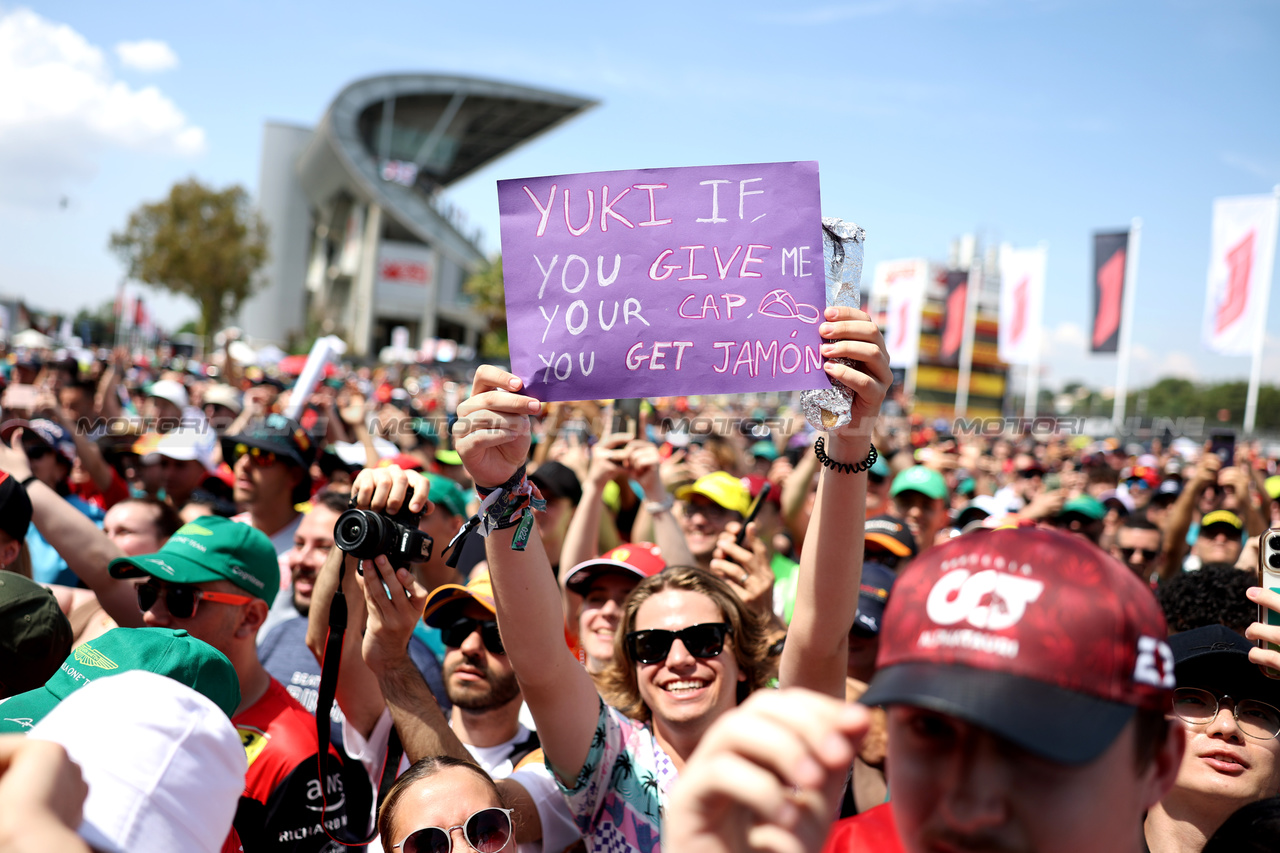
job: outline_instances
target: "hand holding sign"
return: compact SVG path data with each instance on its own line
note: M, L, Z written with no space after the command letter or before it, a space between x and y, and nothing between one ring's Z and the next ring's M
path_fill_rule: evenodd
M541 411L541 403L519 393L524 388L521 380L512 374L490 365L482 365L476 372L472 395L458 406L458 418L453 427L455 446L465 468L479 487L496 487L509 480L526 460L531 442L531 428L530 415Z

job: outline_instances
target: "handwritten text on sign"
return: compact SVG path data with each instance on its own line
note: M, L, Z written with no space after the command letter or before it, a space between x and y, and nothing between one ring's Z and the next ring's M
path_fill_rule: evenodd
M821 388L830 386L822 367L818 329L825 300L819 183L816 161L603 172L500 181L498 185L508 328L513 371L523 379L528 394L545 401Z

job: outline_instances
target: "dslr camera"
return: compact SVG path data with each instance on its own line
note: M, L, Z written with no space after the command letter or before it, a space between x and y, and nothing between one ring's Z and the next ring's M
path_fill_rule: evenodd
M335 524L334 543L344 552L359 559L373 559L380 555L385 555L393 569L408 568L410 563L428 561L432 555L433 538L417 529L421 514L410 512L407 497L405 503L395 515L388 515L370 510L351 508L342 513Z

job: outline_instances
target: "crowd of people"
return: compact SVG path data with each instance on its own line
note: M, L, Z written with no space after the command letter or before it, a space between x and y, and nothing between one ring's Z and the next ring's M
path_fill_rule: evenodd
M369 851L445 853L462 843L483 853L703 851L1203 851L1280 849L1280 594L1257 584L1270 528L1280 528L1280 469L1255 443L1103 439L1068 434L968 433L915 415L893 381L880 331L860 310L828 307L821 329L828 379L853 394L850 424L818 432L805 421L795 394L656 398L635 410L611 401L545 404L524 395L520 379L500 366L329 366L316 386L218 354L206 363L119 351L81 362L50 351L6 355L0 436L0 851Z

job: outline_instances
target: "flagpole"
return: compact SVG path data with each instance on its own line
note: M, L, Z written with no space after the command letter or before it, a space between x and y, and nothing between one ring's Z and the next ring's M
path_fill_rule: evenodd
M1034 418L1038 413L1038 399L1041 350L1043 330L1043 308L1046 288L1047 264L1047 241L1040 241L1038 248L1040 253L1041 275L1039 279L1040 287L1036 307L1036 315L1028 318L1029 330L1034 338L1030 359L1027 366L1026 395L1024 402L1024 418Z
M974 344L978 296L982 283L982 262L976 247L968 270L964 328L960 356L954 417L959 418L965 417L967 410Z
M1113 422L1117 431L1122 431L1126 412L1126 402L1133 319L1133 308L1135 300L1142 221L1140 217L1133 217L1127 244L1125 277L1120 336L1118 344L1118 360Z
M1258 310L1261 316L1257 319L1257 330L1254 337L1251 370L1243 427L1245 434L1251 436L1254 432L1258 397L1267 323L1272 268L1259 269L1259 278L1258 283L1261 289L1258 298ZM1280 183L1273 187L1273 208L1271 228L1272 244L1272 264L1274 261L1274 243L1277 224L1276 220L1280 217Z

